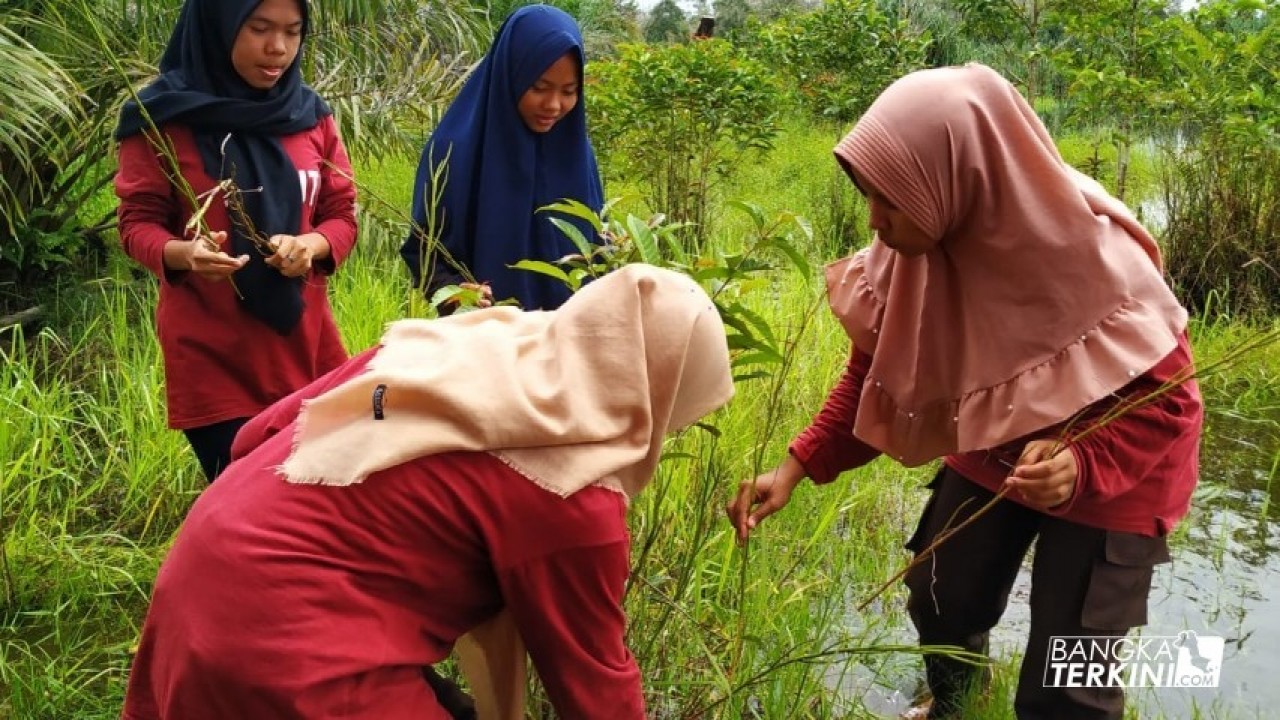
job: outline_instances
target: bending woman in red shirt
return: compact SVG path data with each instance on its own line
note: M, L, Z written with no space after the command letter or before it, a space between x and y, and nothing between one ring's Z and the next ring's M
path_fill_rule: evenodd
M126 103L118 125L119 167L115 180L120 234L125 251L161 280L155 327L164 358L169 427L184 431L211 482L227 464L234 433L253 415L347 359L328 301L326 279L352 250L357 234L350 164L328 105L300 79L300 54L308 29L307 4L298 0L186 0L160 65L161 76L140 92L141 104ZM181 180L207 209L203 216L207 234L186 227L197 208L174 180L171 162L160 149L170 147ZM248 223L227 209L225 193L210 194L225 178L234 180ZM257 247L250 235L269 242L275 251Z
M727 402L733 391L724 327L708 296L691 279L668 270L632 264L586 286L557 311L531 312L500 306L431 321L408 320L393 324L379 345L255 417L236 438L236 462L195 503L159 572L129 682L125 720L337 717L382 720L449 718L420 670L445 658L459 637L504 612L511 618L560 718L644 719L640 672L624 641L623 595L629 568L626 506L653 476L665 435L690 424Z
M885 453L909 467L945 458L909 549L918 553L945 529L963 522L1004 488L1009 493L992 510L939 546L933 557L907 574L910 613L923 645L950 645L983 654L1027 550L1034 541L1030 628L1014 705L1019 718L1118 718L1124 713L1121 688L1045 688L1048 645L1051 636L1120 637L1145 622L1153 564L1169 560L1166 537L1186 513L1198 473L1198 449L1203 413L1185 330L1188 317L1163 280L1157 244L1119 201L1065 163L1032 109L1006 80L982 65L914 72L889 86L835 149L836 158L869 203L873 245L827 268L830 305L854 344L848 369L809 428L794 440L782 465L744 484L727 511L742 541L762 519L782 508L805 475L822 484ZM934 654L924 656L934 718L958 716L964 693L985 674L975 666ZM1126 400L1151 399L1155 400L1100 425L1099 419Z

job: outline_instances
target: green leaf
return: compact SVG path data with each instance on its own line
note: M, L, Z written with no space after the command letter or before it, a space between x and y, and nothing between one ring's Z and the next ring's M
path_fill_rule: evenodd
M782 357L776 352L769 350L755 350L757 351L747 352L735 357L733 363L734 367L757 364L763 364L767 365L778 364L782 361Z
M593 249L591 244L585 238L577 227L564 219L552 217L549 221L572 241L575 246L583 256L587 256L591 254Z
M446 285L436 290L432 295L429 302L430 305L437 308L445 302L458 298L468 291L457 285Z
M785 238L771 238L768 242L769 245L777 249L786 255L796 269L799 271L808 283L812 274L808 258L805 254L799 251Z
M552 264L544 261L526 260L522 260L508 267L516 269L530 271L551 277L559 280L563 282L574 291L578 290L578 286L566 272Z
M768 347L762 343L759 339L748 333L736 333L727 335L727 342L730 349L743 351L748 350L755 350L764 352L768 352Z
M598 233L603 229L600 217L595 211L582 203L575 200L565 198L557 202L538 208L537 212L557 212L586 220Z
M720 265L713 265L704 267L697 267L691 272L691 276L696 280L700 282L716 279L721 280L732 278L735 274L730 268Z
M730 200L726 202L726 206L736 208L745 212L754 222L757 230L764 229L766 221L763 209L756 204L740 200Z
M633 215L628 215L626 219L627 230L640 256L641 261L650 264L658 265L662 262L660 253L657 246L653 231L645 222Z
M686 226L686 222L665 226L659 230L659 234L667 248L674 262L683 267L688 267L689 263L689 258L679 237L676 231L680 228Z
M722 436L721 431L716 427L707 423L699 421L690 427L696 427L708 433L717 439Z

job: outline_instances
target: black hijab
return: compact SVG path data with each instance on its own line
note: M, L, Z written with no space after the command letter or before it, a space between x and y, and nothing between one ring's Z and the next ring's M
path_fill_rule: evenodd
M275 86L265 91L250 87L232 66L232 48L240 28L262 0L186 0L160 64L161 75L138 94L147 116L158 126L168 122L178 122L192 129L206 173L219 180L233 177L240 190L262 189L242 194L244 206L257 231L267 237L279 233L296 235L301 227L302 196L296 169L277 138L310 129L332 110L300 77L301 50ZM301 278L286 278L267 264L247 236L246 229L232 218L230 236L233 255L248 254L250 262L233 276L245 309L282 335L288 335L299 320L303 307ZM150 123L132 99L124 105L115 135L118 141L145 131ZM304 46L309 26L307 0L298 0L303 19L302 38Z

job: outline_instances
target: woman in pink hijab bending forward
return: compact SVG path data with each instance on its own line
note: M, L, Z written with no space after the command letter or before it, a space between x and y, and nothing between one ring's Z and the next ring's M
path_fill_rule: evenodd
M1157 244L1123 204L1064 162L1040 120L1012 85L987 66L971 65L910 73L885 90L833 152L870 207L871 246L826 268L830 305L854 344L848 368L809 427L793 441L781 466L743 484L727 511L741 541L767 516L782 508L804 476L821 485L883 453L910 467L944 458L909 548L917 553L1004 491L1005 498L907 574L909 611L923 645L948 645L983 654L1027 550L1034 543L1030 629L1014 704L1018 718L1122 718L1124 697L1120 687L1059 687L1047 662L1052 636L1120 637L1145 622L1153 565L1169 560L1166 537L1187 511L1196 480L1203 411L1186 334L1187 315L1164 281ZM916 716L957 717L962 713L962 696L990 674L982 668L930 653L924 660L933 706L920 708Z
M444 659L464 635L475 640L458 649L482 718L521 718L525 646L560 718L644 719L640 672L624 641L623 594L629 566L625 504L651 480L665 435L693 423L727 402L733 392L725 330L711 300L694 281L673 271L632 264L588 285L556 311L528 312L502 306L432 321L405 320L391 325L380 344L263 412L238 432L227 472L195 502L158 574L129 683L124 720L337 717L376 720L447 720L450 715L423 676L423 668Z

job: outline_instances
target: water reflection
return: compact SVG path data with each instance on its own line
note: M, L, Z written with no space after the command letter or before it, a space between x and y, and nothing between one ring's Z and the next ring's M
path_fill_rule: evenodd
M1142 717L1191 717L1198 711L1202 717L1223 718L1273 717L1280 704L1280 684L1274 681L1280 651L1280 526L1273 501L1279 478L1274 477L1280 440L1274 432L1276 418L1263 418L1253 422L1219 416L1209 418L1203 461L1202 484L1192 511L1175 540L1175 562L1159 569L1151 596L1149 625L1143 633L1155 635L1174 634L1184 628L1226 639L1220 685L1216 690L1147 690L1136 699Z

